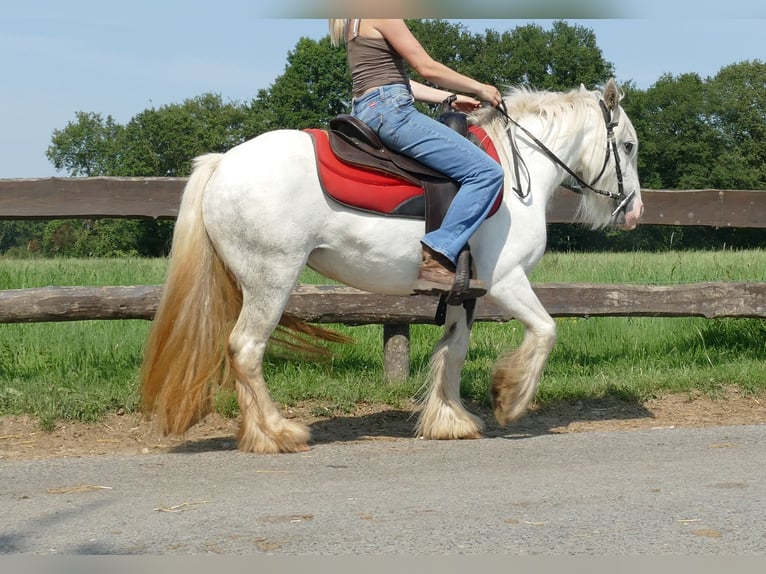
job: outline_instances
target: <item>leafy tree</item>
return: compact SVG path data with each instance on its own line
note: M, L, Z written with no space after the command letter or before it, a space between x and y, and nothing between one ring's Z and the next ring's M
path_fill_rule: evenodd
M626 110L629 114L639 135L642 186L663 189L696 189L710 187L712 166L721 150L720 132L709 122L706 112L706 98L707 86L697 74L683 74L677 77L665 74L641 96L634 92L626 101Z
M549 77L552 81L549 88L562 90L576 87L582 84L591 87L605 83L614 73L614 65L604 59L601 49L597 46L595 34L591 29L578 25L570 25L563 21L557 21L547 34L549 38L548 45L548 52L551 62L549 72Z
M590 29L577 25L571 25L563 21L556 21L550 30L545 30L534 24L518 28L510 34L507 47L514 65L513 76L508 77L511 82L525 84L538 89L565 90L575 88L582 84L591 87L605 83L614 73L613 64L604 60L601 50L597 47L595 35Z
M460 25L451 25L439 20L411 22L410 27L424 46L434 58L476 79L502 88L513 85L526 85L537 89L566 90L578 87L581 83L591 87L605 82L614 73L613 64L605 60L596 43L595 35L590 29L562 21L555 21L549 31L536 24L521 26L509 31L500 32L490 29L483 34L471 35Z
M139 249L145 241L144 236L152 228L149 221L130 219L104 219L90 220L67 219L50 221L42 233L42 252L47 255L57 256L86 257L98 256L113 257L139 254ZM161 249L149 254L162 253Z
M238 103L224 103L220 95L208 93L186 100L180 104L172 104L156 109L148 109L136 115L123 129L118 140L119 160L111 175L139 177L159 176L174 177L187 176L190 172L192 159L203 153L228 150L246 139L247 112L243 105Z
M702 80L697 74L664 75L644 93L628 87L625 106L639 134L640 144L639 160L642 183L645 187L661 189L693 189L710 188L733 189L762 189L766 183L766 65L756 60L723 67L713 79Z
M707 111L709 123L719 132L722 143L722 151L712 167L710 177L711 187L727 189L764 189L766 185L766 63L757 60L752 62L747 61L723 67L708 83L707 96Z
M118 151L118 144L123 127L117 124L111 115L104 119L100 114L78 111L75 122L69 122L63 130L54 130L51 144L45 154L57 170L65 170L72 176L95 176L108 174L117 168L115 161Z
M328 36L318 41L302 37L293 51L289 52L284 74L278 77L268 90L260 90L251 105L250 134L254 135L276 129L297 129L326 126L331 118L349 110L351 98L351 79L345 59L345 50L332 47Z
M636 128L640 139L639 170L642 187L653 189L764 189L764 161L766 157L766 69L760 61L736 64L722 68L714 78L702 79L696 74L664 75L644 93L629 84L623 87L626 95L624 105ZM717 229L706 227L668 226L651 226L623 235L613 231L602 232L614 235L603 243L613 248L626 245L628 238L640 249L750 247L763 244L763 231L756 229Z
M475 62L482 47L480 40L481 36L470 33L463 24L453 24L444 20L436 19L434 20L408 20L407 25L429 54L436 60L461 73L471 75L476 72ZM476 76L480 81L489 82L491 75Z
M40 253L42 248L40 238L44 230L45 222L40 221L10 220L8 221L0 221L0 253L10 253L19 256L25 256L36 255Z
M224 103L220 95L208 93L183 102L141 112L125 126L117 125L110 116L105 121L100 115L81 112L76 113L77 122L71 122L63 129L54 132L48 156L57 168L67 170L70 176L184 176L190 173L192 157L210 151L224 151L245 140L247 109L238 103ZM39 242L44 254L76 256L129 254L160 255L167 251L172 233L172 222L147 220L104 219L100 220L59 220L48 223Z

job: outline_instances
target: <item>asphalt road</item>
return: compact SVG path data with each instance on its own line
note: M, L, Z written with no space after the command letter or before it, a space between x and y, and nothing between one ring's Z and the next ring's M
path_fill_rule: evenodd
M436 442L411 439L315 445L310 452L292 455L252 456L232 450L184 453L58 459L0 463L0 554L124 554L423 555L762 555L766 553L766 425L752 426L498 437L472 441Z

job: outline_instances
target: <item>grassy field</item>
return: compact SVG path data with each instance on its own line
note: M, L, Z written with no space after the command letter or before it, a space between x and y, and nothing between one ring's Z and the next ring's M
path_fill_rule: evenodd
M559 338L548 363L535 401L542 403L609 396L636 402L662 393L699 391L713 395L731 384L751 393L766 389L766 321L746 319L654 318L566 318L558 319ZM149 322L121 320L0 325L0 415L28 413L39 417L42 426L49 429L57 419L94 421L108 412L136 410L138 398L136 379ZM387 384L382 381L382 326L336 327L354 338L356 344L334 346L334 359L323 363L312 363L270 353L266 373L274 399L285 405L316 398L331 411L349 411L360 401L401 405L416 395L424 383L430 353L442 329L422 324L411 327L411 379L403 383ZM536 282L559 281L653 284L674 284L707 281L766 281L766 250L746 251L592 254L547 253L531 278ZM115 285L162 284L166 261L157 259L18 260L0 259L0 290L55 285ZM486 401L489 373L498 353L520 342L521 326L513 321L504 324L480 323L475 325L463 378L463 396L478 402ZM236 403L230 394L222 394L219 409L226 414L236 414ZM301 280L306 283L324 283L322 278L307 270Z

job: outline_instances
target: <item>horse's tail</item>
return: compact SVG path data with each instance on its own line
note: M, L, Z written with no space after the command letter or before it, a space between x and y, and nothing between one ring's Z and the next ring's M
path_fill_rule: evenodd
M241 307L241 292L215 252L206 232L202 218L202 199L205 186L219 164L222 154L208 154L195 159L193 172L184 191L175 225L165 287L149 333L140 374L143 408L146 413L156 412L162 431L167 434L181 434L212 411L216 389L229 377L225 367L226 329L237 316Z
M205 229L202 217L202 199L204 190L222 158L222 154L208 154L195 159L193 171L185 187L175 225L165 287L146 342L143 362L140 373L143 412L157 414L159 424L164 434L182 434L214 409L215 395L219 387L231 381L227 348L227 337L242 307L242 294L236 282L214 250ZM280 320L280 332L288 337L273 337L275 343L308 353L327 352L315 343L316 339L345 342L347 338L330 330L308 324L286 313Z

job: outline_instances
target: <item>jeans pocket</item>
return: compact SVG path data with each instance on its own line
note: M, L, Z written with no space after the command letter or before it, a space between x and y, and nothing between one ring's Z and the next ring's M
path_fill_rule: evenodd
M414 98L409 91L400 91L402 92L397 92L392 96L391 101L392 106L399 109L408 107L414 104Z

